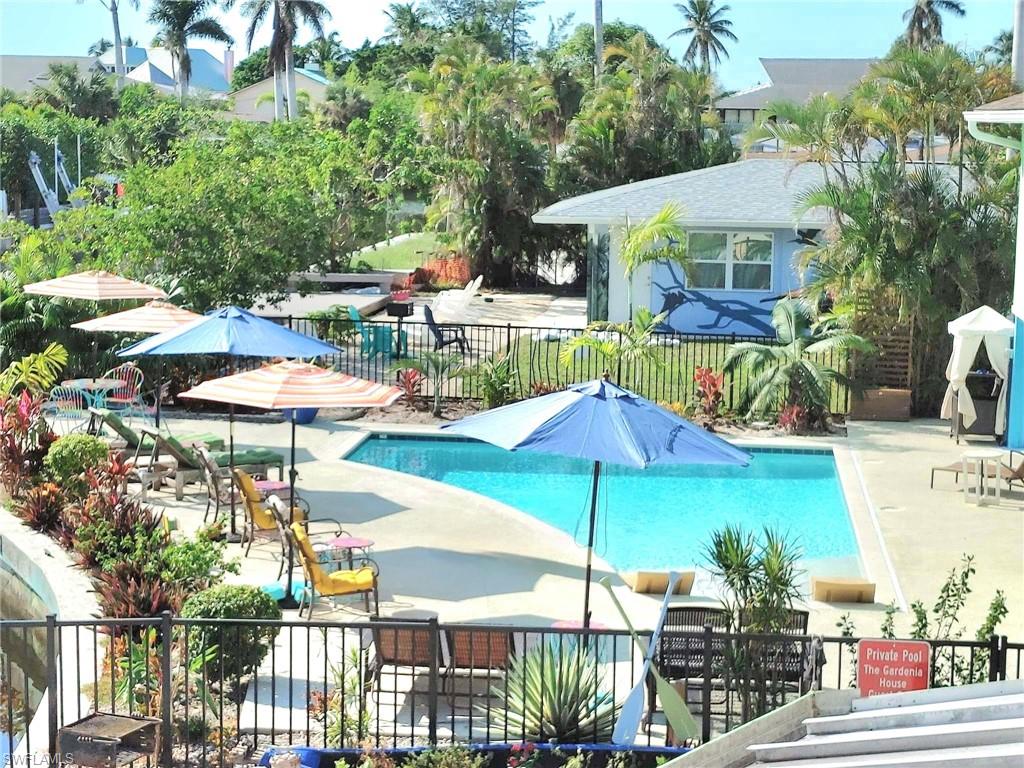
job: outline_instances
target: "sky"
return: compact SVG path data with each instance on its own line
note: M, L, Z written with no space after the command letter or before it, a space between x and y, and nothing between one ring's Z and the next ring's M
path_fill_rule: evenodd
M738 42L729 44L730 57L717 70L724 88L739 89L754 86L766 79L758 57L874 57L884 55L895 37L903 31L902 13L913 0L727 0ZM85 55L89 45L102 37L112 38L111 19L100 0L0 0L0 54ZM944 33L946 40L975 50L989 44L998 32L1012 26L1013 0L965 0L966 16L961 19L945 16ZM671 0L604 0L605 21L619 19L644 26L678 58L686 48L683 38L668 36L682 24ZM327 31L337 31L344 46L357 48L365 39L378 40L384 33L388 21L383 13L389 0L323 0L334 14ZM574 12L576 23L592 20L593 0L546 0L536 8L532 32L535 39L545 40L550 19ZM141 10L131 10L129 0L122 0L121 32L148 44L155 30L146 20L148 0L141 0ZM236 60L243 58L246 24L239 11L242 0L229 13L214 9L236 41ZM268 43L271 31L268 23L254 39L254 48Z

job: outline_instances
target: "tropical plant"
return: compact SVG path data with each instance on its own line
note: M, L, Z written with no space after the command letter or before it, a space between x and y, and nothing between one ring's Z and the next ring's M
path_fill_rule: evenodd
M416 41L430 29L426 11L414 2L401 3L391 2L383 13L389 21L382 40L402 45L412 41Z
M689 36L690 42L684 54L685 59L692 62L699 60L703 71L710 71L713 63L718 66L722 57L729 58L724 40L735 42L739 40L732 30L732 22L726 18L726 14L731 10L729 5L716 6L715 0L688 0L684 3L676 3L675 8L683 16L684 26L672 33L670 37Z
M209 536L196 534L195 538L169 544L160 551L160 557L163 577L167 582L181 585L188 593L193 594L218 584L227 573L239 574L240 566L237 559L227 560L225 556L226 542L222 540L213 540Z
M632 276L641 265L658 261L671 260L686 266L687 262L687 239L686 232L679 222L683 215L683 209L681 205L671 202L665 204L657 213L636 225L628 219L621 232L620 259L624 269L630 315L632 317Z
M42 471L44 459L52 442L56 439L43 414L44 399L40 396L32 396L26 388L18 395L0 395L0 484L10 496L15 497Z
M602 362L606 373L619 383L630 382L635 391L639 389L645 369L661 369L665 364L657 345L656 336L659 328L666 318L665 312L655 315L646 307L638 307L631 321L620 323L602 321L589 324L583 334L572 338L562 345L559 355L561 365L571 367L577 354L595 353Z
M307 313L307 318L314 323L318 337L337 345L345 345L357 335L358 331L349 314L349 305L337 304L322 310L315 310Z
M190 39L202 39L229 44L233 44L233 39L224 29L219 20L205 14L213 0L156 0L149 13L148 21L158 27L158 34L164 47L170 51L173 63L177 65L177 78L179 93L182 102L188 95L192 69L191 58L188 47Z
M138 563L118 563L109 571L99 571L94 574L97 601L104 616L120 618L143 618L159 616L166 610L176 614L181 608L185 593L176 585L165 583L160 577L147 574Z
M48 534L57 531L63 520L63 511L66 499L63 489L57 484L50 482L44 482L27 490L23 497L15 502L14 511L27 525L35 530Z
M107 8L111 15L113 35L112 45L115 52L115 73L118 90L124 86L124 79L127 72L124 60L124 46L130 44L127 40L122 39L120 28L120 18L119 14L121 3L125 1L134 9L138 10L141 0L100 0L102 4Z
M23 390L35 395L46 393L56 382L68 359L67 352L61 344L51 343L42 352L30 354L10 364L0 375L0 396L16 394Z
M116 103L113 90L105 74L95 70L83 74L75 64L50 64L47 69L45 85L37 85L33 92L33 99L38 103L43 103L72 115L83 118L92 118L104 122L116 114Z
M992 43L984 48L982 53L991 58L994 64L998 66L1010 66L1012 57L1013 39L1013 30L1002 30L994 39Z
M51 446L44 460L44 467L51 480L62 485L69 494L76 498L84 495L88 488L84 473L95 469L108 459L109 446L98 437L85 434L69 434L58 438Z
M776 333L775 343L741 342L730 345L724 361L724 370L729 373L745 367L748 375L739 406L750 416L781 411L785 406L800 405L805 409L805 422L801 428L825 428L828 418L832 383L850 386L851 382L845 372L822 362L821 356L851 351L870 352L874 347L864 339L842 328L826 328L814 323L813 311L805 299L781 299L772 310L772 324Z
M694 371L694 381L696 385L696 392L698 412L707 426L713 424L721 409L723 397L724 373L716 374L711 368L698 366Z
M620 707L612 693L603 687L594 647L595 640L563 643L557 638L550 638L514 658L505 679L505 686L492 686L491 693L502 704L488 710L495 727L534 742L551 740L566 743L599 743L610 739Z
M408 408L415 409L420 396L423 383L425 377L421 371L411 368L402 368L396 372L396 384L402 391L402 400Z
M101 37L100 39L90 45L87 51L88 55L98 57L105 53L114 45L110 40Z
M903 19L907 24L904 37L910 46L922 48L942 41L942 13L948 13L958 17L963 17L966 12L962 0L914 0L913 6L904 12Z
M370 730L370 709L366 706L365 693L361 672L365 662L359 649L351 648L341 662L330 663L330 687L322 691L313 691L310 695L308 707L311 716L323 724L327 747L336 747L359 742Z
M444 385L449 380L463 374L464 368L461 355L454 353L446 353L442 351L423 351L418 359L410 360L404 360L395 366L397 370L410 369L418 372L429 381L433 391L432 402L432 415L437 418L442 418L442 398Z
M272 624L254 625L248 628L237 626L225 631L215 625L199 622L190 633L189 644L192 651L200 654L214 644L220 647L217 663L209 666L207 672L212 679L229 680L255 671L267 653L278 631ZM266 593L254 586L223 584L198 592L187 599L181 609L182 617L197 619L247 619L280 620L282 613L276 602Z
M476 372L478 379L484 408L489 409L499 407L508 403L514 398L516 370L512 365L511 358L507 355L501 355L495 358L490 358L481 363Z

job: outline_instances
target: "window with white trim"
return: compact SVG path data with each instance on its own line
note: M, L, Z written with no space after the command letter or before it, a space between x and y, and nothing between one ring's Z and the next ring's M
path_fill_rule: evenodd
M770 291L772 284L773 250L773 235L769 232L690 232L688 238L688 251L692 264L687 281L689 287L694 289L717 290Z

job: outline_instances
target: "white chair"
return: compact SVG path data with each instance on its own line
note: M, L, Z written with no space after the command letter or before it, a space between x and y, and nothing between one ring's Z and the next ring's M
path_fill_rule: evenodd
M88 403L85 391L76 387L65 385L58 385L51 390L44 408L45 412L50 415L54 431L61 435L84 431L89 419Z
M430 305L433 315L439 319L458 319L464 315L469 308L471 302L482 284L483 276L481 275L471 281L462 289L457 289L441 291Z

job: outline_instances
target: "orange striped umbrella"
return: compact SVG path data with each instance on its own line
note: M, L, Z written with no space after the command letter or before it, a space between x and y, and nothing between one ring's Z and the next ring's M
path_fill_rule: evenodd
M163 301L156 300L139 307L73 324L72 327L91 332L124 332L151 335L172 330L203 316Z
M286 361L204 382L179 395L183 397L268 409L385 407L395 402L403 393L396 387L384 385L325 369L308 363Z
M125 299L166 299L166 293L161 289L108 272L100 270L89 270L23 286L26 293L94 301Z
M295 408L349 407L353 408L385 407L395 402L403 393L396 387L384 385L328 370L304 362L286 361L204 382L181 394L183 397L269 409L291 409L291 441L290 498L294 499L297 474L295 467L296 447ZM293 554L289 546L285 600L292 599ZM295 522L293 507L289 522Z

